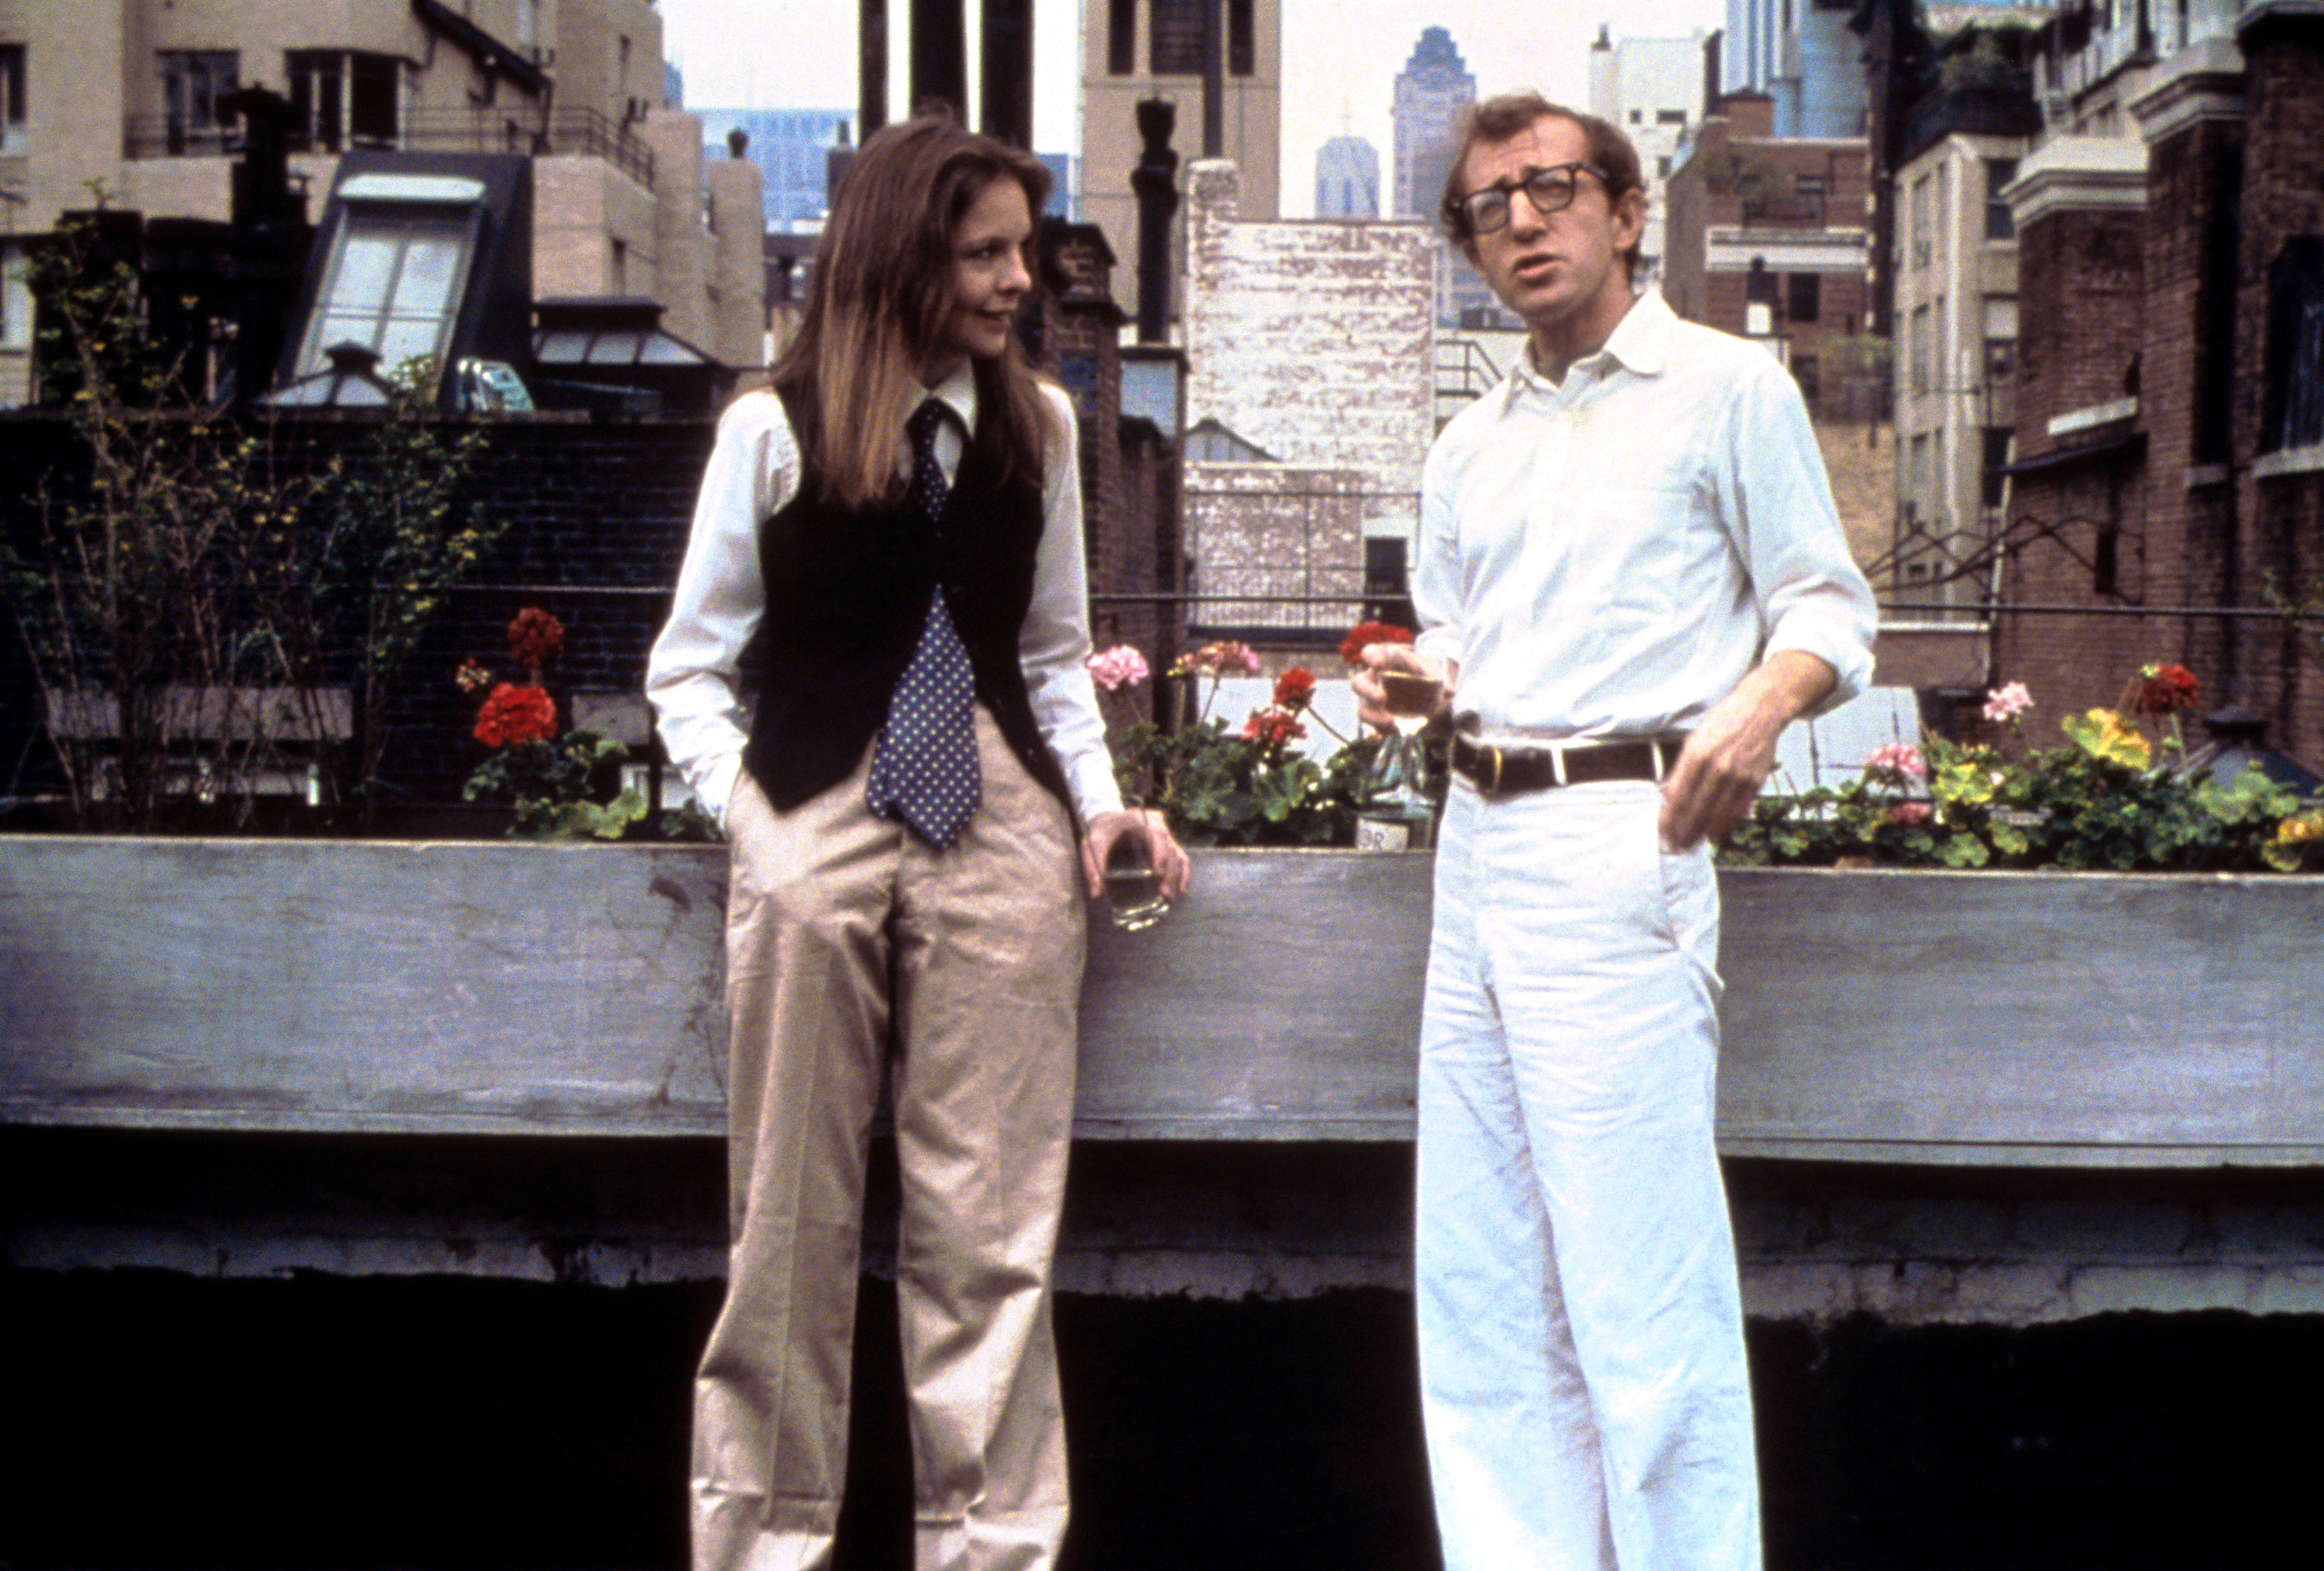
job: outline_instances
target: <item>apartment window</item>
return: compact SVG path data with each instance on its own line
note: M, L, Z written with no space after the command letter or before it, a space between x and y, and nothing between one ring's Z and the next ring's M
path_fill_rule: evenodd
M1200 76L1204 72L1204 32L1206 8L1220 0L1150 0L1149 70L1156 75ZM1255 71L1255 23L1253 0L1225 0L1226 74L1238 77L1250 77Z
M2013 296L1987 296L1984 300L1985 380L1989 387L2008 384L2015 378L2018 332L2017 302Z
M2310 235L2289 240L2270 267L2268 330L2265 347L2263 452L2324 443L2324 236Z
M1227 72L1230 76L1248 78L1255 73L1255 22L1253 0L1226 0Z
M1204 73L1204 10L1206 0L1151 0L1148 58L1150 72L1155 75L1200 76Z
M629 292L628 277L628 245L626 241L616 237L610 239L608 292L613 295L624 295Z
M1821 174L1803 173L1794 175L1792 181L1794 196L1802 202L1821 203L1825 197L1827 187L1825 177Z
M238 52L230 51L160 51L159 62L168 149L173 155L193 150L223 151L225 130L217 107L218 101L239 88Z
M327 368L328 349L349 342L376 352L382 372L391 372L415 357L429 356L440 366L456 316L472 254L476 209L465 206L381 206L353 208L336 238L318 305L302 348L298 374L309 375Z
M1644 125L1644 110L1634 108L1628 111L1628 120L1631 125Z
M1787 319L1793 322L1812 323L1819 320L1821 275L1814 273L1791 273L1786 277L1785 308Z
M1910 356L1910 387L1914 394L1924 394L1930 391L1930 366L1932 350L1931 311L1927 305L1914 307L1911 314Z
M1135 73L1135 51L1137 0L1109 0L1108 17L1108 70L1110 75L1127 76Z
M537 53L539 46L540 0L518 0L515 24L515 40L520 47Z
M2006 240L2015 238L2014 219L2009 204L2001 199L2001 193L2015 178L2019 162L2014 159L1989 158L1985 161L1987 193L1985 234L1987 240Z
M1683 126L1686 123L1686 113L1682 109L1660 109L1655 112L1655 123L1658 125Z
M22 43L0 43L0 153L20 153L25 150L26 48Z
M1932 499L1929 494L1931 488L1931 439L1924 432L1910 438L1907 479L1914 516L1918 517L1926 504L1927 512L1933 513Z
M1658 179L1666 180L1670 175L1673 161L1672 156L1665 155L1656 158L1656 174Z
M1767 269L1764 257L1755 257L1750 261L1744 278L1745 294L1743 333L1751 337L1771 337L1775 331L1775 316L1780 298L1780 276Z
M294 150L337 152L351 146L392 147L399 138L403 87L401 61L397 57L364 51L291 51L286 54L286 73L290 80Z
M1923 174L1913 182L1910 214L1910 241L1914 268L1927 268L1930 259L1933 217L1932 199L1933 182L1929 175Z
M0 240L0 349L24 351L32 347L33 302L30 289L28 256L22 240Z

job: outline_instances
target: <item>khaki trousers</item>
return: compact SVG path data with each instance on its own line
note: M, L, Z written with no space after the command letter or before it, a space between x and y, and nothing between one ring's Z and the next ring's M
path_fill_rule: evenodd
M698 1370L693 1446L692 1520L695 1571L802 1571L828 1563L845 1474L850 1363L869 1126L890 1042L901 1194L898 1284L915 1481L918 1571L1013 1571L1054 1562L1067 1515L1065 1447L1049 1314L1049 1277L1070 1137L1078 993L1085 936L1073 828L1064 808L1021 768L982 709L978 709L983 802L955 846L939 853L863 806L868 754L851 779L789 813L777 813L745 772L728 811L733 854L728 931L731 1254L728 1294Z

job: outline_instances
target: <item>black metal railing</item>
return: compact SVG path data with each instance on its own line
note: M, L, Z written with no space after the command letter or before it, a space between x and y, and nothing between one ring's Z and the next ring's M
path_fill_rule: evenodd
M655 183L654 152L626 125L592 107L577 106L537 110L522 107L473 106L407 112L392 137L344 134L327 127L292 127L289 149L295 153L335 154L359 149L513 153L528 156L574 155L600 157L650 188ZM239 157L244 149L241 129L190 125L182 116L131 116L124 120L124 156L133 160L174 157Z

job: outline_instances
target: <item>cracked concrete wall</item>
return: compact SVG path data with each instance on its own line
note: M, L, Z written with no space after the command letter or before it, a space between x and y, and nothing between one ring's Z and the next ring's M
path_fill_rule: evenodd
M0 1129L0 1193L51 1197L17 1206L0 1225L0 1261L21 1271L143 1269L214 1278L453 1275L600 1286L715 1280L724 1271L724 1148L719 1141L394 1139L239 1142L185 1132ZM1894 1326L2052 1324L2123 1311L2324 1315L2324 1202L2310 1168L2122 1172L1893 1167L1746 1159L1727 1164L1747 1314L1821 1329L1860 1315ZM1083 1141L1076 1150L1056 1271L1058 1290L1111 1298L1293 1300L1351 1288L1411 1289L1411 1147L1399 1141ZM863 1256L867 1271L893 1275L893 1153L875 1141Z

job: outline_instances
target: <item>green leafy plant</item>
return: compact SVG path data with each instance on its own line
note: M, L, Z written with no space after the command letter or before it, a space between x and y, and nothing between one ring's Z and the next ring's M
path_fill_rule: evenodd
M382 421L355 461L333 466L323 500L313 649L350 642L357 651L352 790L368 819L377 810L381 766L391 739L386 704L454 587L469 577L508 530L507 517L486 514L464 501L462 492L487 439L483 427L471 420L449 421L431 410L424 391L436 384L432 365L423 358L401 365L389 379L395 390Z
M554 615L539 607L525 607L512 621L507 634L511 661L524 672L522 681L495 681L490 670L473 661L463 663L454 679L464 692L485 691L472 735L491 752L463 786L464 800L495 799L512 803L515 812L512 833L524 837L620 839L648 815L644 796L622 785L621 767L629 758L625 745L590 728L576 728L557 735L557 705L542 682L543 671L563 649L564 627Z
M389 410L364 443L323 464L291 449L272 424L257 430L202 402L200 370L172 358L151 334L135 271L106 257L98 216L71 217L37 251L31 282L42 303L40 393L69 414L87 472L67 460L32 489L33 528L0 546L0 579L49 703L48 721L76 823L145 831L183 822L245 825L259 790L300 790L328 811L355 796L369 817L387 736L386 701L452 586L475 568L505 525L475 517L457 499L484 439L480 428L436 416L419 390L434 380L424 361L400 368ZM347 650L355 651L352 693L344 686Z
M1144 719L1113 725L1111 735L1117 778L1125 800L1162 810L1177 836L1190 846L1352 846L1367 776L1380 742L1373 736L1342 737L1312 707L1315 677L1303 667L1290 667L1276 680L1270 702L1252 711L1238 730L1211 713L1224 679L1259 671L1258 656L1239 642L1222 641L1190 651L1171 666L1169 676L1189 682L1195 719L1174 732ZM1089 667L1108 704L1148 676L1143 659L1118 649L1092 657ZM1410 637L1402 630L1368 624L1351 633L1342 652L1352 662L1364 643ZM1321 761L1292 744L1305 739L1311 721L1342 744ZM1432 778L1441 798L1444 775L1440 744Z
M496 799L511 801L516 809L512 833L521 837L621 839L648 815L647 802L640 793L620 786L620 767L629 757L625 745L588 728L575 728L556 738L531 738L498 749L473 772L463 790L465 799Z
M294 522L318 487L315 479L277 470L273 444L223 414L177 396L179 369L149 338L134 271L102 260L91 218L69 220L36 254L32 285L47 306L40 338L42 392L65 407L87 464L86 475L34 483L30 531L0 545L0 581L48 706L46 718L77 824L146 832L181 821L247 818L255 787L271 777L282 789L285 743L326 736L286 660L281 629L298 603L306 558Z
M2177 717L2198 701L2196 679L2181 667L2157 664L2133 680L2119 707L2093 709L2061 722L2064 746L2026 748L2020 718L2033 702L2018 684L1990 695L1986 714L2010 725L2019 749L1931 740L1923 749L1901 745L1877 751L1857 781L1787 796L1764 796L1726 847L1726 860L1740 865L1869 865L2196 871L2324 870L2324 805L2307 803L2254 768L2223 781L2190 760Z

